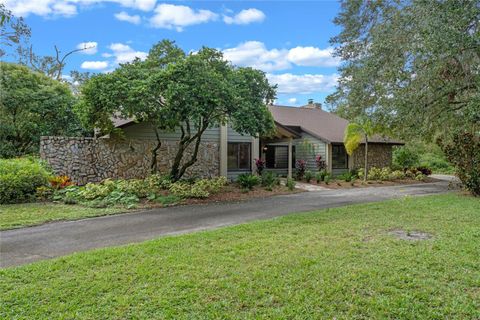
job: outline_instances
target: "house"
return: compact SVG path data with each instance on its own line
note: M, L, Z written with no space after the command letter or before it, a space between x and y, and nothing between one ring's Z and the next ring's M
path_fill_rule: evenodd
M233 179L241 173L255 172L255 159L261 158L266 162L266 169L284 176L291 176L297 159L306 160L308 169L316 171L316 163L315 159L319 154L326 162L328 171L336 175L355 168L360 168L364 166L364 144L351 156L347 155L343 142L344 132L349 122L334 114L322 110L321 105L310 100L308 104L302 107L294 107L273 105L268 107L273 116L276 127L276 134L271 137L265 137L255 138L251 136L241 135L228 126L211 128L206 131L202 138L202 148L194 169L195 175L206 176L223 175ZM369 141L369 166L385 167L391 165L392 155L392 146L404 143L387 138L376 136ZM151 140L155 139L153 131L148 124L135 122L131 120L116 119L115 126L122 129L127 139L142 140ZM168 143L178 141L179 132L164 132L161 139ZM169 163L164 161L166 171Z
M335 175L364 166L364 146L362 145L351 157L347 155L343 143L344 132L348 121L321 109L321 105L311 101L303 107L269 106L275 122L276 128L274 136L258 138L240 134L227 125L207 129L203 134L196 163L187 170L186 175L196 177L209 177L221 175L233 179L242 173L256 171L255 159L262 158L266 163L266 170L270 170L284 176L292 176L297 158L305 160L309 169L316 170L315 158L319 155L326 161L327 170ZM114 118L114 125L123 131L123 137L106 137L100 138L78 137L42 137L40 145L40 157L47 161L56 174L67 175L76 183L81 184L100 181L107 178L142 178L148 176L151 170L152 151L157 145L156 136L150 123L138 123L130 119ZM404 143L381 137L374 137L369 140L368 166L384 167L391 165L392 155L392 146ZM175 132L161 132L161 146L157 153L157 166L161 172L168 172L176 154L180 134L179 130Z

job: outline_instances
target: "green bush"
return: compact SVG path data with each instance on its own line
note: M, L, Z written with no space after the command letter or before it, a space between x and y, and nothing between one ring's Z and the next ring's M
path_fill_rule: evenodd
M357 178L357 174L356 171L352 170L347 172L346 172L339 176L338 178L345 181L345 182L349 182L353 181Z
M270 171L264 171L262 175L261 176L261 183L263 187L271 189L275 186L279 185L280 181L275 173Z
M390 173L390 180L400 180L405 178L405 174L404 171L400 170L395 170Z
M15 159L0 159L0 203L13 203L31 200L35 198L37 188L48 185L48 179L51 175L51 173L38 159L32 158L17 158Z
M252 190L254 186L260 184L260 178L257 176L249 173L245 173L239 175L236 180L242 189L248 190Z
M212 179L203 179L199 180L192 184L184 181L179 181L172 184L169 189L171 193L175 196L183 198L205 198L209 197L211 193L215 193L219 191L222 187L226 185L227 181L225 177L220 177Z
M313 179L314 175L312 171L308 170L306 171L305 172L304 177L307 183L308 183Z
M291 179L292 178L287 178L286 185L287 188L291 191L293 191L295 188L296 183L295 180Z
M319 183L322 181L324 181L325 176L327 175L327 171L325 170L320 170L315 176L316 182Z
M390 180L391 174L391 169L387 167L381 168L372 167L368 172L367 177L368 180L372 180L385 181Z
M327 184L328 185L331 179L331 175L327 173L324 177L324 181L326 185Z
M420 166L429 168L435 173L449 174L453 174L455 172L455 168L448 162L444 156L433 153L426 153L421 155L420 160Z
M406 146L400 146L402 147L397 147L393 152L393 166L398 168L405 169L412 167L418 166L420 158L419 153L411 148L410 148Z
M167 190L169 189L171 184L172 184L171 177L168 175L153 174L146 179L150 187L157 189Z

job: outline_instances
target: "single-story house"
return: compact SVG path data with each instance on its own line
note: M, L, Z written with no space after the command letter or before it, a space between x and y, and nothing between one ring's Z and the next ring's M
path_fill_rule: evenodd
M207 129L203 135L197 162L187 170L187 176L208 177L222 175L233 179L241 173L256 171L255 159L261 158L265 161L267 170L272 170L283 176L291 176L295 169L295 160L300 159L305 160L309 169L316 170L315 156L321 155L326 162L327 170L335 175L364 166L364 145L360 146L352 156L348 156L343 145L344 132L348 121L322 109L320 104L311 102L301 107L278 106L274 105L268 107L273 116L276 127L275 136L258 138L240 134L227 125ZM123 131L123 139L99 138L42 137L40 151L41 157L47 161L57 174L66 174L78 183L95 182L108 178L139 178L147 176L150 172L151 154L157 143L153 129L149 123L139 123L129 119L115 118L114 125ZM404 143L378 136L369 139L369 166L384 167L390 165L392 160L392 147ZM174 158L180 134L179 130L175 132L161 132L162 145L158 152L157 163L161 172L168 172Z
M345 129L349 122L335 114L322 110L321 104L310 101L307 105L300 107L295 107L272 105L268 107L273 116L276 126L276 136L255 138L250 136L241 135L228 126L208 129L202 138L204 142L218 142L219 146L218 151L218 174L233 178L242 173L255 171L255 159L261 158L265 161L266 169L274 171L281 175L290 176L295 168L295 159L304 159L307 163L307 169L316 170L316 156L321 155L326 162L328 171L336 175L340 174L355 168L360 168L364 166L364 144L351 156L347 155L343 142ZM402 142L375 135L369 142L369 166L385 167L391 165L392 155L392 146L402 144ZM155 139L153 131L147 125L127 120L119 119L116 123L117 127L123 129L126 138L141 139ZM179 132L163 133L163 139L168 140L178 140Z

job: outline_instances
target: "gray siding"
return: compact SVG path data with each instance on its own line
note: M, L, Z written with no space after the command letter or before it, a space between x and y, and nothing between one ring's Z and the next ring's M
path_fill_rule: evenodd
M234 130L229 126L228 125L227 132L227 141L230 142L251 142L252 140L252 136L248 135L242 135Z
M307 161L307 170L317 171L315 157L320 154L325 161L326 159L326 143L323 141L307 133L302 133L302 139L295 139L294 143L296 151L296 160L302 159ZM305 140L312 144L312 150L308 150L304 148L302 144Z
M137 123L139 124L134 124L123 129L126 138L131 139L156 140L155 133L151 125L147 123ZM206 130L202 136L202 141L207 142L220 142L220 127L215 127L206 129ZM162 140L173 141L177 141L180 139L181 133L180 129L178 127L174 132L164 131L160 131L160 136Z

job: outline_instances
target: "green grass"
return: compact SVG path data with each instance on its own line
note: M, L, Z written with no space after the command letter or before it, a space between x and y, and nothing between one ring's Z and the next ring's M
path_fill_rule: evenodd
M70 205L47 203L28 203L24 204L0 205L0 230L16 228L41 224L46 222L62 220L72 220L90 217L113 214L127 211L123 208L92 208L76 205Z
M268 221L262 221L210 231L157 239L143 243L76 254L53 260L0 271L0 319L243 319L247 318L292 319L386 319L480 319L480 200L470 197L451 194L447 195L412 198L332 209L305 214L296 214ZM419 230L431 233L435 238L426 241L412 242L396 239L387 232L397 228L410 231Z

